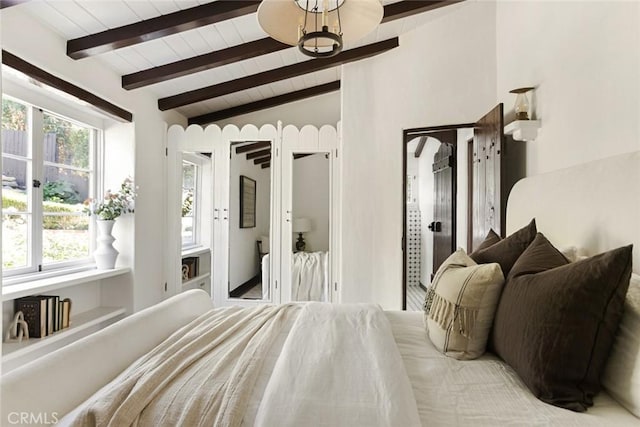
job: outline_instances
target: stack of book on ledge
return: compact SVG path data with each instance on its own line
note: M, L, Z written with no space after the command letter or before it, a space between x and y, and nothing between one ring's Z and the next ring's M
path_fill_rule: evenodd
M42 296L30 296L14 300L14 314L21 310L28 327L29 337L40 338L45 337L65 328L69 328L70 322L71 300L67 298L60 301L60 296Z

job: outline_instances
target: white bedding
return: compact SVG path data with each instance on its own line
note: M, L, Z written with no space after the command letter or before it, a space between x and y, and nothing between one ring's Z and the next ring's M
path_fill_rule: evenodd
M130 402L138 408L134 411L126 410L126 425L132 421L138 425L161 425L158 420L193 420L185 424L170 422L166 425L209 425L206 419L231 419L237 416L237 407L246 408L241 425L280 426L322 425L331 426L419 426L420 422L410 382L403 367L387 318L376 305L336 305L312 303L305 305L293 305L282 319L267 351L259 350L259 357L251 347L258 335L250 341L245 353L234 343L250 338L247 334L229 336L231 345L224 345L234 350L231 360L225 353L211 354L204 347L222 348L214 343L221 340L213 331L200 338L201 331L195 330L198 352L202 348L203 358L194 362L192 367L176 370L182 363L153 356L158 350L145 355L123 374L61 420L59 425L83 425L97 413L121 412L125 402ZM260 306L241 310L232 307L214 310L213 315L226 311L242 319L240 325L255 329L246 316L253 315L254 310L271 312L283 306ZM246 379L247 366L260 366L253 391L247 394L226 391L229 386L235 390L238 378ZM119 392L123 390L148 388L150 382L152 392L137 396ZM228 400L241 402L228 411L212 412L210 408L225 407ZM171 345L172 350L191 357L192 351ZM204 410L201 421L194 424L200 410ZM160 362L159 367L149 364L154 358ZM184 342L182 331L174 340ZM144 378L142 387L133 376ZM228 362L237 358L240 368ZM159 345L164 354L167 343ZM219 316L210 319L215 325ZM166 377L160 371L172 372ZM235 425L234 422L213 425ZM219 365L224 367L224 372L218 370ZM173 408L169 402L179 403ZM148 381L150 375L158 378Z
M421 312L385 312L391 324L394 336L412 385L423 426L538 426L542 425L567 426L639 426L640 420L622 407L604 392L599 393L594 400L594 406L583 413L577 413L547 404L534 397L512 369L491 354L486 354L477 360L461 361L447 357L438 352L426 336Z
M294 301L318 301L329 302L329 271L328 252L324 251L317 252L298 252L292 254L291 273L291 299ZM263 285L270 283L270 257L268 253L261 260L263 299L269 299L269 286Z
M305 305L287 338L264 393L255 422L256 426L381 426L419 426L420 423L410 383L403 367L402 360L394 341L389 322L380 308L374 305L335 305L312 303Z
M584 413L578 413L548 405L535 398L512 370L494 356L487 354L474 361L460 361L446 357L437 351L426 336L421 312L389 312L384 313L389 320L391 329L411 385L422 426L495 426L510 425L605 426L639 426L640 421L603 391L596 397L593 407ZM286 320L272 346L264 357L263 367L259 374L249 400L243 422L243 426L253 426L262 399L281 351L297 316L290 316ZM70 417L65 417L58 425L66 425ZM303 306L298 306L294 309L298 310ZM352 423L354 427L360 424Z
M328 252L299 252L292 254L291 272L292 276L291 283L292 300L297 301L329 301L328 296Z
M64 423L80 427L101 426L153 426L168 425L197 427L210 425L239 426L242 421L257 378L262 368L262 362L287 320L296 317L297 307L286 305L263 305L249 308L227 307L208 311L178 330L154 349L140 358L75 411L73 417L65 418Z

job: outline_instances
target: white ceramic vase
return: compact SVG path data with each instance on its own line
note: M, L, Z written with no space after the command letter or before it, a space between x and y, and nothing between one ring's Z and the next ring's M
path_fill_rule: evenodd
M96 221L97 225L97 247L94 253L94 258L98 269L101 270L114 269L119 252L113 247L113 243L115 240L111 233L116 220L103 220L99 219Z

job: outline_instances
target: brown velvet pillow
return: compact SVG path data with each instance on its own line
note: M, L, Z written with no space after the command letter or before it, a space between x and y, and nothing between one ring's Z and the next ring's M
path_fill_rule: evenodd
M497 234L491 230L484 241L474 252L469 255L476 263L481 264L497 262L501 267L505 278L507 277L512 267L516 261L534 239L537 233L535 219L532 219L528 225L512 234L506 238L501 240ZM498 240L495 244L489 244L493 241L496 241L496 237Z
M483 242L476 248L475 252L478 252L491 246L501 241L503 239L492 229L490 229L490 230Z
M584 411L593 404L593 397L600 391L600 377L606 362L622 313L631 273L632 246L627 246L570 264L542 234L539 234L514 265L503 291L494 320L491 340L495 352L514 369L536 397L550 404L576 411Z

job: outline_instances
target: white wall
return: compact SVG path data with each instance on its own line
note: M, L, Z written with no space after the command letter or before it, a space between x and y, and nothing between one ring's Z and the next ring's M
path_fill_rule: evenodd
M402 255L401 247L402 227L402 130L407 128L469 122L474 122L495 104L496 83L495 38L495 4L483 2L463 2L431 13L428 23L400 37L400 47L376 57L343 66L342 81L343 172L342 181L342 254L342 297L344 302L374 301L389 309L401 309Z
M512 118L515 96L507 92L513 88L525 86L536 86L533 99L536 117L542 120L542 128L536 141L527 144L527 175L534 175L640 149L640 1L511 2L505 1L497 3L497 98L505 103L505 109Z
M276 125L279 120L283 121L283 126L292 125L301 128L305 125L313 125L319 128L323 125L330 124L334 126L340 119L340 91L336 91L330 93L254 112L230 118L215 122L218 126L222 127L228 124L233 124L239 127L249 124L253 124L259 127L265 124L271 124Z
M322 153L316 155L300 158L293 161L293 175L292 198L293 218L310 218L312 225L312 230L303 234L306 245L304 250L308 252L329 250L329 229L330 185L329 176L330 172L329 161ZM298 233L293 233L292 240L294 249Z
M114 231L119 250L124 255L120 262L132 262L133 274L124 286L130 294L124 297L130 310L138 310L161 300L164 296L164 272L157 264L164 256L165 240L165 156L166 122L186 125L186 118L174 112L160 112L157 107L157 98L144 89L132 91L122 90L120 76L103 65L98 56L75 61L66 56L66 41L22 11L20 7L2 9L2 48L51 73L75 84L133 113L134 124L121 124L106 120L106 154L107 185L115 187L128 175L134 176L138 191L135 218L121 218ZM93 287L98 293L100 287Z
M403 128L475 121L498 102L505 102L506 122L513 118L512 107L515 97L507 91L520 86L537 86L532 102L536 116L543 121L538 140L527 144L527 175L533 175L640 149L640 2L467 2L444 8L441 15L400 38L400 48L372 59L343 66L343 133L345 170L343 180L343 285L345 301L375 301L388 308L400 307L401 255L399 242L401 231L401 184L399 151L396 147ZM458 155L466 157L466 145L461 143ZM366 159L359 156L366 146L370 155ZM467 196L458 192L458 201ZM465 214L459 206L458 218ZM458 245L465 246L460 235Z
M245 154L237 154L233 153L230 165L229 234L229 289L233 290L255 276L259 271L257 247L256 243L260 236L269 236L270 216L270 185L272 168L262 169L260 165L255 165L252 159L247 160ZM256 227L241 229L239 224L240 212L239 202L240 198L240 174L256 181Z

